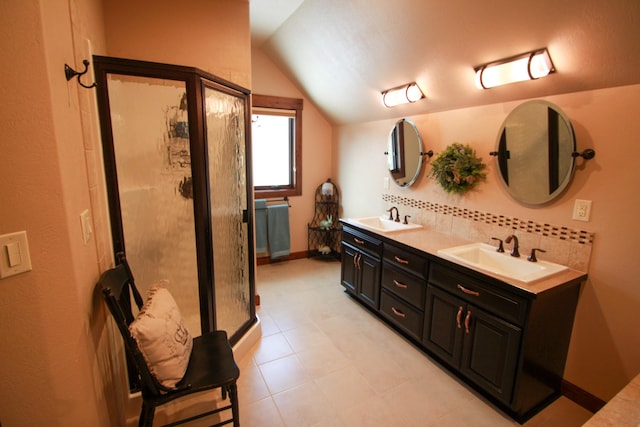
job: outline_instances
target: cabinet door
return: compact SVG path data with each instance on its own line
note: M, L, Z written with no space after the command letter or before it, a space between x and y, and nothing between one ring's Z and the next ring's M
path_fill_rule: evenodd
M341 281L342 285L349 291L355 294L357 289L358 271L356 264L357 257L359 257L359 251L358 251L351 247L346 245L342 245Z
M463 324L466 304L461 300L429 284L427 290L427 301L425 309L425 325L423 337L423 342L428 349L432 351L446 362L458 368L462 352L463 336Z
M494 396L506 403L510 403L512 396L521 338L521 329L469 304L463 322L465 330L463 352L461 364L461 372Z
M377 309L379 308L380 277L381 275L381 262L375 258L371 257L366 254L360 253L356 263L360 273L360 284L359 295L363 301Z

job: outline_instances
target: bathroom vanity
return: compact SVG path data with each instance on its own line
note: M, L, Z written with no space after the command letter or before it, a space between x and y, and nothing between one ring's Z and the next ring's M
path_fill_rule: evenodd
M351 220L341 220L343 228L341 282L347 292L422 350L517 421L524 422L559 396L562 379L581 283L587 278L585 273L568 269L544 278L526 283L479 271L438 256L439 250L469 243L459 238L421 229L396 232L373 231Z

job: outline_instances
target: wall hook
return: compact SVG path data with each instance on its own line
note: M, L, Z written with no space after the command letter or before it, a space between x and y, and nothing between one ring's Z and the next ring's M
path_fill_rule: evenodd
M74 77L77 76L78 83L83 87L88 89L98 86L95 82L91 85L86 85L81 82L80 79L81 76L87 73L89 65L89 61L85 59L83 62L85 69L81 72L79 72L70 67L69 65L65 64L65 72L66 80L69 81Z
M595 151L592 149L587 149L581 152L572 152L571 156L575 158L578 157L582 157L586 160L594 159L595 155Z

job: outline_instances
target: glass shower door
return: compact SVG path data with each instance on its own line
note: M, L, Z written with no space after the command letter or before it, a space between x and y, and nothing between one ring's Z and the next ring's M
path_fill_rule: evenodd
M126 249L126 254L140 292L144 296L153 284L163 281L174 296L192 336L201 335L201 327L193 201L186 86L184 81L114 74L108 74L107 79L111 122L123 236L123 242L113 244Z
M210 201L214 275L214 291L217 328L228 331L230 335L242 329L252 318L252 292L250 282L250 271L253 267L250 263L248 225L246 218L247 206L246 147L245 98L234 95L234 93L215 86L204 85L204 96Z

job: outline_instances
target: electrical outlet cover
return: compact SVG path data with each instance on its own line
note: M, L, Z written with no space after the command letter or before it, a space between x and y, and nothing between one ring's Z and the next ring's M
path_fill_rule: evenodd
M577 220L588 222L590 218L590 214L592 202L591 200L586 200L576 199L574 206L572 219Z

